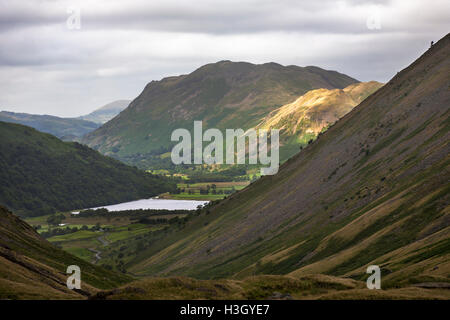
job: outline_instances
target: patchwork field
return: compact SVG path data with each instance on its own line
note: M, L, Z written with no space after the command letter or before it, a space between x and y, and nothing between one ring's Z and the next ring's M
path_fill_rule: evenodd
M232 181L230 182L203 182L188 184L190 183L178 183L177 188L180 193L165 193L159 196L160 198L169 199L188 200L186 199L199 200L213 200L222 199L231 194L237 191L241 190L251 183L248 181Z
M69 212L59 214L65 217L60 225L50 225L47 220L51 217L56 215L51 215L29 218L25 220L42 235L46 237L49 242L74 255L86 261L98 264L103 264L104 260L103 253L110 246L114 246L116 242L134 239L139 236L160 230L167 227L171 224L163 221L175 218L179 219L184 218L187 214L167 214L153 215L145 218L151 220L150 224L146 223L138 223L136 217L124 214L111 217L98 216L80 217L73 215ZM52 232L57 235L49 236ZM158 222L152 225L152 221Z

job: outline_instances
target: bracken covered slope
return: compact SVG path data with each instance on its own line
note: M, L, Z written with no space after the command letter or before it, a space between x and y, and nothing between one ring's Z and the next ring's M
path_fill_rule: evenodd
M358 81L344 74L315 67L284 66L274 63L269 63L258 65L242 62L221 61L203 66L190 74L150 82L139 96L122 112L116 117L85 137L83 142L105 154L139 165L139 160L154 154L167 152L172 144L170 138L173 130L179 128L192 129L194 120L202 120L205 128L238 128L247 129L257 124L261 118L280 106L293 101L301 95L310 90L320 88L343 88Z
M134 273L157 275L187 275L201 278L242 277L253 274L286 274L299 275L313 273L348 276L358 279L365 277L365 269L370 263L382 266L384 287L431 282L438 283L449 282L450 260L449 154L450 102L450 38L448 34L414 62L340 120L313 143L283 165L277 175L263 177L245 189L218 203L187 223L182 229L161 237L156 241L148 239L147 248L127 267Z
M384 85L384 84L374 81L353 84L343 89L317 89L309 91L291 103L285 105L273 111L267 116L263 120L257 127L259 129L280 129L280 146L281 160L284 160L297 153L300 146L304 146L335 122L349 112L367 97Z

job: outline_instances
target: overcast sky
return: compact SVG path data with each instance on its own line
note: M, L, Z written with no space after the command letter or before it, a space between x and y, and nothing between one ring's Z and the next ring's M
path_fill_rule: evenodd
M375 80L386 82L397 72L408 65L428 48L431 40L437 41L450 31L450 0L405 0L379 1L348 0L344 1L244 0L193 0L189 1L175 0L122 0L77 1L35 0L0 0L0 110L64 116L80 116L114 100L135 98L148 82L168 76L189 73L202 65L221 60L244 61L255 63L275 62L285 65L316 66L341 72L362 81Z

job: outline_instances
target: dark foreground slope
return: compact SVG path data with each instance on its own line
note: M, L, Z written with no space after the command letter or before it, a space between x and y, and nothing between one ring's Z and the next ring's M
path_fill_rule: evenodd
M400 299L404 300L415 299L448 299L448 288L430 288L416 287L394 288L386 290L368 290L364 282L351 279L317 274L303 276L297 277L286 275L266 275L250 276L239 280L234 279L201 280L184 277L160 278L147 278L133 282L112 290L104 290L90 297L90 299L133 299L137 300L146 299L167 299L171 300L182 299L196 300L201 299L219 300L228 299L252 299L295 300L299 299L354 300L391 300Z
M320 273L364 279L367 264L379 264L383 271L383 287L431 282L436 283L450 282L450 206L449 164L450 92L450 36L447 35L410 66L399 73L382 88L366 99L313 143L281 167L277 175L264 177L243 190L220 202L189 221L184 227L167 235L159 236L158 241L147 239L146 250L127 266L132 272L150 275L187 275L201 278L242 277L253 274L291 274L297 276L313 273Z
M97 266L92 265L57 248L39 236L33 228L15 216L5 208L0 206L0 299L83 299L101 289L108 289L130 281L129 277L109 271ZM66 285L67 277L66 270L69 265L78 265L81 270L81 291L70 291Z
M133 200L141 198L148 198L174 188L174 184L166 179L161 177L152 175L125 165L111 158L106 157L87 147L76 143L63 142L51 135L39 132L32 128L16 124L0 122L0 204L6 206L19 215L36 215L47 214L57 211L70 210Z

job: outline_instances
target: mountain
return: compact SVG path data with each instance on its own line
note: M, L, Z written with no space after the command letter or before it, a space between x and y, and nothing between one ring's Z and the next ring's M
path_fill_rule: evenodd
M281 159L284 160L298 152L298 145L305 146L311 139L315 139L318 135L339 119L349 112L357 105L374 92L384 85L375 81L352 84L344 89L318 89L309 91L291 103L285 105L271 112L261 123L256 126L257 129L280 129L280 146Z
M78 139L87 133L97 129L100 125L91 121L73 118L63 118L47 115L38 115L23 113L17 113L5 111L0 111L0 121L20 124L32 127L42 132L49 133L63 140L70 141Z
M130 104L131 100L117 100L103 106L92 112L86 115L79 117L79 119L90 121L96 123L101 124L105 123L113 118L117 115L123 110Z
M0 122L0 204L4 205L19 215L40 215L47 214L57 211L65 211L80 208L84 208L128 201L150 197L175 188L175 184L163 177L155 176L126 165L75 142L64 142L51 135L40 132L32 128L17 124Z
M130 281L129 277L90 264L59 249L40 237L33 228L0 205L0 299L84 299L102 289L109 289ZM78 265L81 270L81 289L72 291L66 287L67 276L66 271L69 265Z
M183 225L169 232L156 234L140 243L141 252L124 266L134 274L160 276L181 275L202 278L244 277L257 274L282 274L294 277L317 273L362 280L367 278L366 269L368 265L380 265L382 272L382 287L386 289L401 286L446 287L450 281L450 183L449 111L450 101L450 33L434 45L418 59L332 126L316 140L281 166L277 175L263 177L244 189L202 210ZM121 243L130 247L134 243Z
M87 115L76 118L64 118L48 115L38 115L23 113L17 113L6 111L0 111L0 121L22 124L37 129L37 130L45 133L49 133L65 141L81 141L81 137L88 133L93 131L98 128L104 123L108 121L114 117L127 107L131 100L117 100L102 107Z
M293 100L310 90L320 88L344 88L358 81L343 74L314 67L283 66L275 63L269 63L257 65L244 62L221 61L201 67L190 74L165 78L160 81L153 81L148 84L140 95L130 103L129 107L98 129L84 137L82 142L104 154L110 155L129 163L141 166L143 160L168 152L174 144L170 139L172 131L178 128L186 128L192 130L194 120L203 120L203 127L247 129L252 127L271 111Z

